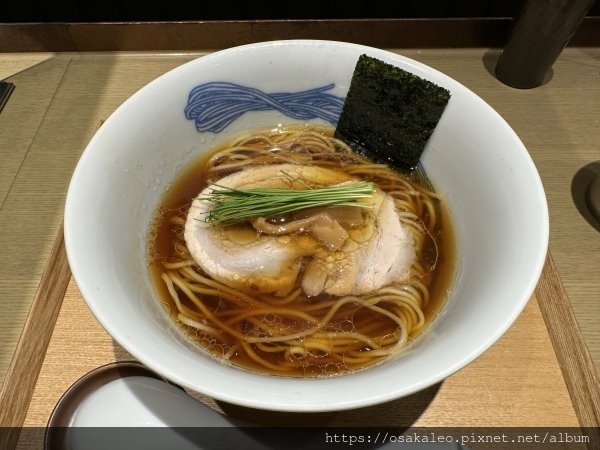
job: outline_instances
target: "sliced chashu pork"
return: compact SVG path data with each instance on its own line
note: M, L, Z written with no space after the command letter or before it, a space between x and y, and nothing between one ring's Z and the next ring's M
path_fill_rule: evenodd
M307 295L316 295L323 292L335 295L357 295L375 290L385 285L404 278L416 257L411 238L399 221L392 197L376 189L375 206L361 226L348 230L349 237L341 248L332 252L306 232L293 236L272 236L259 233L245 225L223 227L203 221L212 206L211 201L199 199L211 191L208 187L192 204L187 217L185 228L185 240L192 257L209 275L227 285L247 291L256 291L284 296L294 288L304 260L310 260L301 286ZM302 183L325 186L350 181L350 177L345 173L318 167L289 164L251 167L221 179L218 184L225 187L256 188L290 187L290 179L298 180L299 188L303 188Z
M341 248L334 252L328 252L321 248L314 256L307 269L302 282L303 289L307 295L316 295L323 292L333 295L358 295L374 291L386 285L406 279L416 256L412 237L401 223L395 208L393 198L380 190L375 189L375 204L368 220L364 221L362 226L348 230L349 237Z
M260 234L246 225L223 227L207 223L203 219L213 205L210 201L197 199L193 201L187 217L184 236L189 250L193 258L209 275L226 284L237 288L281 295L285 295L293 289L301 267L301 258L313 254L320 245L312 237L302 234L295 238L288 236L271 236ZM288 164L250 167L219 180L218 185L226 187L247 188L290 188L290 180L300 180L298 188L305 188L301 182L319 185L330 185L348 181L349 176L343 173L317 167ZM200 194L200 198L211 192L210 186Z

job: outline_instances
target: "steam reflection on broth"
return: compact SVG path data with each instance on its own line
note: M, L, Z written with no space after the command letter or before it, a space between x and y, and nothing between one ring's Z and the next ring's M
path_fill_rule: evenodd
M455 256L452 222L441 197L421 186L410 176L364 158L333 136L333 127L294 125L251 131L226 142L209 155L189 165L172 184L157 209L148 242L150 271L156 291L173 319L189 337L207 352L223 361L249 370L285 376L317 377L348 374L389 359L400 353L424 331L440 310L451 286ZM294 189L307 189L361 180L374 182L376 207L361 212L363 218L354 222L331 218L348 237L332 248L318 236L301 227L274 235L247 222L233 225L209 224L196 214L203 202L192 202L210 184L231 183L237 188L288 185ZM264 221L272 224L303 219L271 217ZM293 172L293 183L286 179L288 170Z

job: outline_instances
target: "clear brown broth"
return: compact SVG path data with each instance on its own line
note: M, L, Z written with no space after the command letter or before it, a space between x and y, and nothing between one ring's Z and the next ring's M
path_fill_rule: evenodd
M169 186L162 198L156 212L148 239L149 271L155 289L171 317L177 322L177 309L161 277L164 261L172 260L176 257L173 243L177 229L170 221L173 216L186 214L194 198L206 187L207 181L204 168L211 155L223 149L219 146L214 150L187 165ZM450 292L455 271L456 251L455 233L453 228L451 215L441 200L438 214L440 214L439 225L432 233L437 243L437 248L428 239L421 256L421 261L429 265L437 257L436 268L429 276L430 301L424 312L427 323L425 331L441 310ZM185 325L179 324L187 335L202 348L218 358L224 346L235 345L234 342L207 345L207 340L190 331ZM251 359L235 356L231 361L236 365L249 370L270 373L277 373L259 365ZM321 369L309 371L304 368L297 371L285 372L285 376L311 376L332 375L338 373L326 373ZM355 320L358 327L371 323L371 319L368 310L356 315ZM381 327L387 327L389 332L393 332L393 323L380 323ZM412 335L413 340L417 337Z

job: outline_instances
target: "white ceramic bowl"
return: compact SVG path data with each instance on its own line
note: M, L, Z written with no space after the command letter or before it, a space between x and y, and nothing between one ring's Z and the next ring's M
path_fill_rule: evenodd
M220 51L184 64L151 82L123 103L107 120L88 145L72 177L65 208L65 237L68 256L75 280L91 311L112 337L143 364L177 384L219 400L262 409L288 411L322 411L347 409L375 404L411 394L439 382L469 364L495 343L517 318L531 296L542 269L548 244L548 213L543 187L530 155L508 124L482 99L451 78L416 61L386 51L353 44L327 41L293 40L253 44ZM165 188L185 164L229 135L254 127L293 121L276 110L246 113L218 132L200 132L184 113L191 89L201 84L215 81L232 82L264 92L297 92L334 83L329 93L342 97L346 94L358 56L363 53L400 67L450 90L452 97L421 159L428 173L446 199L455 222L458 262L453 287L442 313L411 350L389 362L350 375L318 379L285 378L257 374L227 366L207 357L181 338L157 300L146 269L146 236L151 216Z

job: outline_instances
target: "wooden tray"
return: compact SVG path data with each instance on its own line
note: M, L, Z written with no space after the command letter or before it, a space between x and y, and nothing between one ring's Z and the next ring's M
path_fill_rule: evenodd
M408 397L375 406L336 413L301 414L260 411L222 403L194 394L198 398L213 409L241 420L263 425L320 425L348 427L575 427L591 437L588 449L599 443L597 432L600 414L600 392L597 374L583 341L561 281L549 253L535 293L517 321L496 344L472 364L437 385ZM91 314L70 276L61 227L56 239L13 360L0 393L0 426L14 428L12 433L4 433L0 448L38 448L39 442L32 447L19 442L19 427L45 427L56 403L64 392L79 378L94 368L114 361L133 360L131 356L108 335Z

